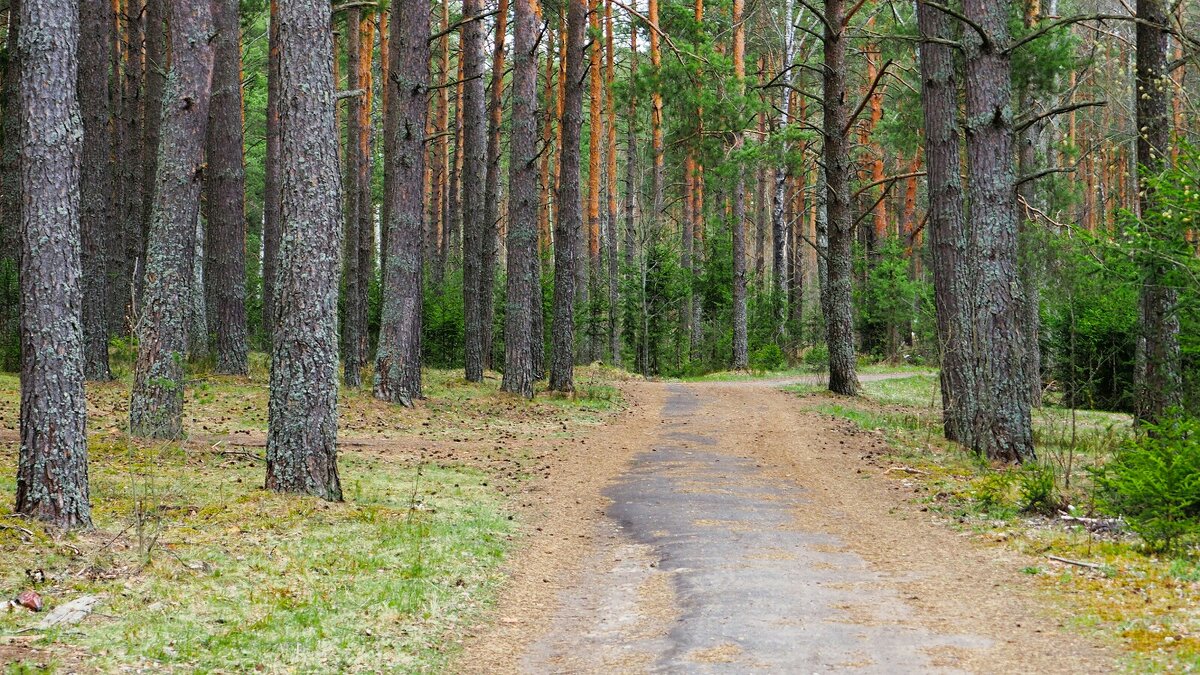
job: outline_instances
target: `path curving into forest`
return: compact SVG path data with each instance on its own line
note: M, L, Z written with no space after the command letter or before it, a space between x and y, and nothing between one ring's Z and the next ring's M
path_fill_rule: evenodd
M545 489L535 527L514 559L492 623L469 641L456 670L471 672L586 673L637 672L853 672L876 673L975 672L1109 672L1113 666L1111 653L1070 632L1020 569L1027 561L1004 549L984 547L937 524L905 499L906 483L862 461L882 440L805 409L806 402L773 386L736 382L693 384L634 383L627 387L634 411L566 451L575 467Z

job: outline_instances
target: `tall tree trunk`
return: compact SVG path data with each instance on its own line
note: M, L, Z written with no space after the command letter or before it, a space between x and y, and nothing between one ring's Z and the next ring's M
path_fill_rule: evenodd
M358 218L357 235L359 272L358 287L359 297L356 304L359 340L357 344L359 362L365 369L370 357L370 289L375 280L375 211L372 186L373 165L372 136L373 127L372 114L374 95L372 67L374 59L374 23L369 16L362 16L360 20L359 84L364 92L358 112L359 116L358 133L359 175L356 182L359 191L358 200Z
M264 209L262 283L263 335L266 345L273 345L273 336L276 319L276 288L281 230L280 179L280 131L279 111L280 51L278 29L278 0L270 0L270 10L268 44L268 73L266 123L266 149L264 173Z
M846 58L848 37L844 23L845 0L825 0L823 106L824 159L828 234L827 279L821 291L828 296L824 303L826 311L826 339L829 352L829 390L840 395L857 396L860 390L857 378L852 303L852 282L854 218L850 192L851 169L846 71Z
M214 48L209 38L214 34L211 4L172 0L170 4L171 65L166 94L155 190L155 202L148 243L143 306L136 330L138 349L130 407L130 432L136 436L166 439L181 439L185 356L187 352L197 218L213 68Z
M653 237L657 237L660 232L664 205L664 168L663 107L662 93L657 84L661 69L661 55L659 29L659 0L649 0L648 9L648 17L651 24L649 31L651 69L655 84L651 96L652 172L650 229Z
M546 62L544 74L543 104L545 108L543 115L540 185L543 192L539 200L539 253L548 252L551 245L552 236L550 224L552 202L551 159L554 155L555 123L557 119L558 103L556 99L557 89L555 78L555 31L546 28Z
M290 0L279 4L280 84L280 174L282 230L270 391L266 489L315 495L327 500L340 500L342 495L337 469L337 301L341 220L333 73L333 43L328 3L317 0Z
M109 259L111 224L117 220L112 208L113 178L110 85L110 65L115 39L114 33L115 19L111 0L84 0L79 11L78 93L83 125L83 142L79 216L81 233L84 295L89 301L83 304L84 351L84 374L89 381L105 381L113 379L109 370L108 349L109 325L108 307L110 266L117 261Z
M1168 36L1164 28L1169 22L1167 0L1138 0L1136 83L1137 87L1136 126L1140 131L1137 144L1137 156L1139 167L1139 208L1144 229L1151 247L1174 246L1174 234L1159 230L1163 225L1154 225L1162 208L1158 195L1147 179L1160 173L1167 165L1167 153L1171 143L1170 90L1167 68ZM1170 262L1160 249L1144 255L1139 309L1141 329L1137 375L1138 418L1155 423L1182 402L1179 302L1178 291L1169 284Z
M606 127L607 137L606 150L607 166L606 170L608 206L605 233L605 243L607 267L608 307L608 329L610 361L613 365L619 365L621 359L620 348L620 333L618 325L619 285L618 249L616 231L618 218L617 157L617 118L614 98L615 66L614 30L612 0L605 0L605 75L606 87L605 102L607 123Z
M246 319L245 302L246 250L245 182L240 31L238 0L214 0L213 5L216 32L212 92L207 139L207 167L205 173L205 189L208 219L205 252L206 301L209 320L209 332L214 339L216 373L241 375L247 373Z
M498 230L500 207L500 176L502 107L505 67L505 56L509 0L499 0L496 17L488 123L488 139L484 205L486 230L484 237L481 276L481 287L490 291L480 297L481 302L484 368L493 368L493 326L495 310L493 292L497 252L499 247Z
M423 202L425 143L430 75L429 18L422 0L407 0L395 6L389 57L386 67L389 77L384 77L387 104L384 134L384 160L388 219L386 230L387 267L384 271L383 304L374 389L377 398L407 405L414 399L422 397L421 364L423 242L425 209Z
M489 227L486 218L484 199L487 150L487 118L483 76L484 68L484 34L480 20L466 22L461 28L461 50L463 62L463 87L462 188L465 336L465 376L469 382L482 382L484 366L483 294L491 294L491 287L484 288L484 255ZM482 0L463 0L463 16L472 17L483 13Z
M533 350L541 348L532 341L533 313L542 309L534 306L535 273L539 268L537 253L538 192L537 187L537 53L538 13L533 0L514 0L513 70L509 175L509 213L505 333L505 363L501 390L531 398L534 394Z
M0 149L0 364L7 372L20 368L20 334L19 330L20 298L17 270L20 256L21 204L19 160L20 150L19 132L21 127L19 81L20 75L17 40L20 14L20 0L10 0L8 16L6 58L0 91L0 135L2 142Z
M456 152L457 143L450 145L450 108L449 101L451 86L449 0L441 0L441 29L444 34L440 41L439 52L439 71L440 83L437 96L438 119L437 128L439 136L435 144L436 170L439 177L437 203L439 207L436 217L436 227L431 227L427 243L427 259L433 261L434 287L440 289L444 278L449 236L452 219L452 193L455 188L455 174L451 171L452 154ZM457 127L453 133L457 139Z
M788 264L789 258L787 250L788 239L785 219L786 189L788 170L786 161L781 161L775 169L772 204L773 252L773 274L774 290L777 296L776 301L779 307L779 331L782 336L784 319L786 315L788 283ZM784 38L779 81L782 86L782 98L776 133L784 134L790 121L790 69L794 45L793 0L784 0ZM783 151L787 152L786 146Z
M579 295L579 302L584 308L586 319L585 361L591 362L598 358L598 327L594 309L597 305L599 290L601 217L600 212L602 168L602 151L604 143L603 120L603 61L600 0L589 0L589 63L587 72L589 76L589 142L587 212L585 225L586 239L586 264L577 266L577 288Z
M1018 263L1018 219L1016 210L1015 159L1010 58L1004 47L1009 43L1008 22L1010 1L965 0L963 13L987 34L986 42L976 30L964 29L966 95L968 190L972 224L970 234L971 266L976 270L971 297L975 368L976 411L973 448L990 459L1016 462L1034 459L1029 398L1023 362L1025 354L1020 311L1022 301Z
M346 124L344 152L344 213L343 270L344 284L342 338L342 353L343 379L347 387L361 386L363 366L361 344L363 340L363 326L359 317L366 314L360 305L364 297L361 288L359 229L361 224L361 179L365 174L364 167L366 160L362 152L361 139L362 109L365 95L349 96L345 112ZM345 14L346 88L352 92L361 88L361 10L353 6Z
M964 210L958 114L959 87L953 47L937 42L956 39L949 16L917 0L918 21L921 37L928 39L919 47L924 115L924 134L929 204L929 224L938 336L941 354L940 374L944 431L947 438L968 446L972 446L976 403L972 365L974 361L969 302L972 285L967 247L968 241Z
M582 226L580 192L580 141L582 121L583 79L587 65L585 52L585 34L587 7L584 0L568 0L566 42L566 73L563 102L562 131L559 164L560 179L557 197L558 217L555 226L555 271L553 329L550 381L550 390L573 393L575 270Z
M638 103L636 92L631 91L629 95L629 106L627 119L626 144L626 164L624 218L624 261L627 267L632 267L635 249L635 223L638 191L637 187L638 147ZM636 20L630 20L630 79L634 77L638 71L637 55L638 51L637 41L638 29Z
M129 335L138 267L142 252L143 207L146 187L151 181L146 175L148 169L141 146L144 138L146 119L143 87L145 80L145 0L131 0L125 9L126 15L117 21L125 25L126 60L123 71L122 116L115 148L116 156L123 158L117 167L123 167L119 178L122 194L119 201L121 205L111 247L117 260L110 271L108 321L110 334Z
M1042 405L1042 387L1040 333L1040 270L1042 265L1036 230L1037 220L1027 215L1034 208L1039 209L1036 182L1031 180L1018 185L1018 214L1021 230L1020 243L1020 264L1022 283L1025 291L1024 302L1021 309L1027 354L1024 360L1031 406L1038 407ZM1031 176L1039 169L1039 148L1044 122L1038 122L1028 126L1020 135L1017 176ZM1041 0L1024 0L1024 25L1027 30L1033 30L1041 19ZM1020 109L1030 115L1039 106L1028 82L1018 97Z
M21 29L16 44L21 67L18 93L20 192L24 206L21 210L21 339L24 356L21 377L21 440L18 462L15 511L63 528L91 528L87 457L86 404L84 389L79 193L82 130L76 99L76 81L80 30L77 3L63 0L24 1L16 10Z
M732 293L733 311L733 352L732 369L737 370L748 369L747 298L746 278L747 270L745 218L745 170L739 163L733 199L733 242L732 251L733 289ZM733 60L737 99L742 99L745 87L745 33L743 12L744 0L733 0L732 9L733 37ZM734 148L740 148L745 141L741 129L734 129Z
M141 314L147 267L147 245L156 205L161 131L165 113L164 100L166 91L168 66L167 49L166 11L168 0L147 0L146 11L145 48L146 52L145 79L145 119L142 162L145 167L144 179L142 223L139 234L138 251L138 263L135 267L135 306L132 315L136 323Z

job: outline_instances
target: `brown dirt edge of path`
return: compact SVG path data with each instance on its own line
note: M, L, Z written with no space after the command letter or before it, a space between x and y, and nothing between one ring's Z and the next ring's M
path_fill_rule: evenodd
M1071 609L1020 569L1045 562L955 531L920 510L901 475L889 474L869 459L881 451L884 441L879 435L851 431L846 422L813 412L813 402L769 387L753 389L735 382L687 385L703 392L706 406L718 406L721 416L739 420L745 425L724 433L740 438L741 455L757 460L769 474L798 483L805 492L795 511L796 522L808 530L837 536L844 548L861 556L874 570L898 586L918 625L942 635L966 632L993 640L986 650L955 650L955 667L981 673L1098 673L1119 670L1117 648L1066 627ZM660 412L668 394L665 384L626 381L621 388L630 408L597 429L562 442L552 452L561 453L554 475L514 495L523 511L522 534L504 567L505 579L493 609L464 636L463 649L449 670L456 673L517 673L530 646L552 629L563 593L581 581L612 533L612 526L603 513L609 502L601 492L659 437Z
M630 381L618 384L628 408L597 428L577 435L548 449L560 460L549 478L528 484L512 497L522 512L521 534L503 571L506 576L493 609L463 637L463 650L451 665L450 672L492 674L519 672L520 659L530 644L550 628L563 591L573 586L584 573L588 556L596 550L608 501L601 490L630 466L633 458L655 437L665 389L660 386Z

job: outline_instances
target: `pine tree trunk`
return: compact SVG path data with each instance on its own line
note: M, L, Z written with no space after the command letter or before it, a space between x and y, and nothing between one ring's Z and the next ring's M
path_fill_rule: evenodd
M166 10L169 0L147 0L146 11L145 48L146 52L145 79L145 119L142 164L146 167L144 177L142 223L139 234L138 251L138 263L135 267L135 306L132 315L136 323L141 314L144 294L147 265L147 249L157 195L156 188L158 182L159 150L164 113L164 99L166 90L168 65L167 50Z
M358 167L359 174L356 183L358 190L358 285L357 315L355 319L358 325L357 361L365 368L370 358L370 290L375 280L375 212L372 187L372 130L373 84L372 67L374 56L374 23L368 15L360 18L359 67L359 85L364 91L358 111L358 155L361 161Z
M538 235L537 142L537 45L538 23L534 0L514 0L513 70L509 174L509 213L505 333L505 361L501 390L532 398L534 394L534 349L541 349L533 340L533 314L542 310L534 305L535 272L539 269L537 250Z
M608 309L608 329L610 361L614 366L621 363L620 343L620 332L618 324L619 292L619 280L618 249L616 231L618 220L617 131L617 120L614 96L615 66L614 31L612 0L605 0L605 74L606 88L605 99L607 126L606 156L607 160L606 171L608 204L605 234L605 244L607 267Z
M213 20L210 4L173 0L170 4L171 38L171 75L166 93L155 190L155 200L148 243L143 305L136 329L138 349L130 407L130 432L136 436L165 439L182 438L182 412L185 358L187 353L196 231L213 66Z
M783 334L783 323L786 315L789 269L787 226L785 221L787 169L786 162L781 162L775 169L772 203L773 255L773 283L779 314L779 334ZM792 98L790 88L790 71L785 71L779 78L782 89L782 97L776 133L784 134L790 121L790 103ZM793 0L785 0L785 32L781 69L790 67L794 43L793 8Z
M585 51L585 34L587 7L584 0L568 0L566 42L566 73L563 102L562 137L559 162L558 217L555 226L555 272L552 351L549 389L566 393L573 392L575 271L582 227L580 192L580 154L584 76L587 65Z
M21 67L18 92L20 192L24 206L21 210L21 341L25 356L21 376L21 441L18 463L15 511L63 528L91 528L88 482L86 415L83 349L79 193L82 129L75 95L80 30L77 3L60 0L25 1L18 8L21 29L16 44Z
M408 0L395 6L387 71L392 76L385 78L387 109L384 133L384 158L388 222L386 229L387 268L384 272L383 303L374 388L376 398L406 405L422 397L421 360L423 237L425 229L423 196L425 165L425 131L427 122L430 75L429 17L421 0Z
M123 173L119 175L122 193L119 201L121 206L115 227L120 230L113 235L112 249L116 258L110 273L109 334L129 335L138 267L142 252L143 205L145 201L144 189L151 181L146 175L145 156L141 148L145 133L146 116L143 87L145 80L145 0L132 0L126 8L127 15L122 19L126 28L124 39L127 43L127 56L123 71L122 117L119 128L115 156L125 158L117 164Z
M656 85L652 91L651 98L652 170L650 230L653 237L660 235L664 204L664 154L663 123L663 103L661 91ZM648 17L652 25L650 29L650 54L652 75L657 79L661 70L661 61L660 38L657 31L659 27L659 0L649 0L648 9Z
M337 299L342 224L333 71L333 44L328 3L318 0L291 0L279 3L280 84L280 177L282 225L270 391L266 489L309 494L337 502L342 496L337 467L338 378Z
M206 304L215 353L215 369L216 373L242 375L247 373L245 290L246 260L245 171L243 154L240 26L238 12L238 0L216 0L213 4L216 31L212 94L207 137L207 167L205 173L205 190L208 216L205 249Z
M465 376L469 382L481 382L483 377L484 360L483 295L491 293L491 287L484 288L484 252L488 239L489 226L484 205L487 149L487 118L483 76L484 68L484 37L481 22L477 20L465 23L460 30L463 65L463 82L462 193L465 336ZM463 16L471 17L484 13L481 0L463 0Z
M500 207L500 171L502 107L505 67L505 54L509 0L499 0L495 28L491 86L488 114L488 144L484 203L486 229L484 238L481 277L481 288L492 289L494 284L497 251L499 247L498 230ZM493 368L493 327L495 310L493 292L481 294L481 302L484 368Z
M731 366L735 370L748 370L747 299L747 268L745 216L746 211L745 198L745 168L738 166L736 184L733 196L733 238L732 253L733 287L732 292L733 312L733 358ZM733 0L732 6L733 40L733 63L738 99L744 94L745 66L745 32L743 18L744 0ZM742 130L735 130L734 149L740 149L744 142Z
M280 213L280 167L279 82L280 52L278 30L278 0L270 0L270 14L268 34L268 70L266 123L266 145L263 200L264 206L262 284L263 337L266 345L273 345L273 334L276 321L276 288L281 230Z
M826 338L829 355L829 391L842 395L857 396L860 390L856 372L855 342L852 309L852 281L854 218L850 192L851 171L846 73L846 57L848 37L843 23L845 0L825 0L823 107L824 158L828 233L827 280L821 291L826 294Z
M17 269L19 264L20 250L21 203L19 163L19 148L20 111L18 53L17 39L20 13L20 0L10 0L8 16L6 58L0 90L0 185L0 367L9 372L20 368L20 336L19 329L20 295Z
M110 266L117 261L108 259L110 224L116 220L112 207L113 179L111 117L112 110L109 88L110 63L113 49L115 20L111 0L84 0L79 11L78 93L83 125L83 142L79 216L82 241L83 293L87 301L83 303L84 361L85 378L92 381L112 380L108 359L109 316L108 311Z
M958 78L953 47L931 41L922 43L920 50L925 149L928 190L930 239L938 336L941 354L941 386L944 431L947 438L967 446L972 446L976 403L972 365L974 361L968 298L971 292L971 268L968 263L967 232L964 210L958 115ZM952 40L951 17L917 0L917 11L920 35L936 40Z
M343 274L344 284L341 358L345 385L352 388L361 386L363 364L361 360L362 325L358 317L363 314L360 264L359 230L361 219L360 201L362 194L360 180L364 173L363 166L366 160L361 151L361 112L364 96L356 95L346 98L344 155L344 207ZM345 14L346 90L352 92L361 88L360 76L361 40L360 9L351 7Z
M1182 397L1179 303L1178 292L1168 282L1171 264L1167 256L1155 255L1157 251L1144 255L1139 310L1141 330L1137 377L1138 418L1155 423L1164 418L1171 409L1180 405ZM1143 221L1154 218L1162 208L1154 188L1146 183L1146 179L1160 173L1167 164L1167 152L1171 143L1170 92L1166 62L1169 37L1162 27L1170 24L1166 0L1138 0L1137 50L1136 79L1137 89L1136 126L1140 131L1137 144L1137 156L1139 167L1139 208ZM1153 225L1143 225L1150 246L1173 245L1171 233L1156 231Z
M635 229L638 189L637 173L639 152L638 147L638 101L635 92L631 91L629 97L629 107L627 119L626 146L625 200L624 209L624 262L627 267L632 268L636 243ZM634 77L638 71L637 22L630 21L630 78Z
M1019 462L1034 459L1029 400L1024 363L1025 353L1020 312L1022 301L1018 261L1018 219L1016 211L1015 159L1010 58L1004 48L1008 43L1009 0L965 0L964 13L988 35L986 43L974 29L964 29L967 137L968 200L971 205L970 262L975 271L970 298L973 305L971 338L975 341L974 363L976 400L973 449L993 460Z

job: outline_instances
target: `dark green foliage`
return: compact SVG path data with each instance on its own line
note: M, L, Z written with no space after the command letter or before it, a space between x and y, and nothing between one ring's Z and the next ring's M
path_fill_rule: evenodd
M1169 550L1200 538L1200 421L1180 417L1160 424L1147 426L1146 433L1127 441L1114 460L1094 471L1097 507L1106 513L1125 518L1131 527L1153 550Z
M885 358L896 358L905 346L911 343L910 337L915 324L933 326L932 289L930 282L913 274L912 259L899 238L890 237L883 242L878 253L871 261L873 265L866 272L866 284L856 288L855 296L859 330L862 334L877 336L871 345L874 356ZM862 274L861 266L868 264L866 258L860 254L857 260L860 267L858 274Z
M443 284L426 292L423 297L422 342L423 364L438 368L455 368L463 364L465 334L461 270L453 269L448 271Z
M1032 462L1022 465L1018 479L1020 494L1020 507L1027 512L1038 513L1046 515L1054 515L1062 505L1062 499L1057 487L1056 472L1052 465L1041 462Z
M750 357L750 365L753 370L758 371L775 371L784 369L787 365L787 360L782 350L776 343L770 343L764 345L753 352Z

